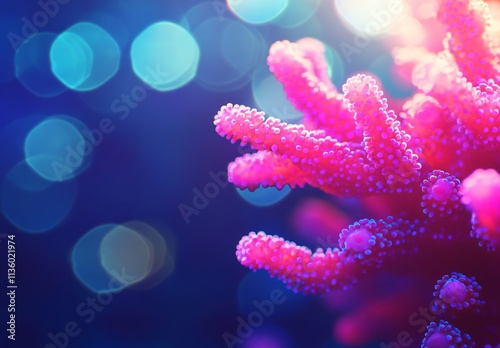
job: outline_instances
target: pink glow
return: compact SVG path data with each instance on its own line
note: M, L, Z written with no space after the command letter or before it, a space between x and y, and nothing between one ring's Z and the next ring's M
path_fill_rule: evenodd
M327 78L323 43L309 38L297 42L279 41L271 46L268 59L269 68L283 85L287 97L304 116L303 124L291 125L244 106L227 104L215 116L216 131L231 141L251 146L257 153L238 158L228 166L229 181L238 187L252 190L260 186L301 187L308 185L333 195L358 197L377 219L360 219L339 230L333 223L331 233L338 236L338 247L313 250L276 236L252 232L241 239L236 252L238 262L253 270L265 270L295 291L318 294L352 289L364 277L372 277L378 269L395 274L413 274L430 296L434 291L434 310L444 312L422 322L423 326L410 334L426 347L440 347L445 344L461 347L472 347L472 338L480 345L500 342L500 333L488 328L500 326L500 312L495 304L499 302L496 266L500 261L500 255L494 250L500 239L500 85L500 42L487 5L481 0L409 1L408 15L414 19L408 23L425 34L414 41L401 35L398 42L402 46L392 51L399 59L401 75L410 77L418 91L400 107L385 97L376 79L364 73L348 78L340 93ZM408 322L413 309L404 307L401 292L390 300L374 300L359 310L345 316L336 324L335 335L345 343L363 344L377 338L385 329L376 324L394 322L392 318ZM462 269L477 275L477 280L463 276ZM484 300L478 292L481 287L488 288ZM388 323L387 335L398 335ZM423 47L414 47L421 41L425 42ZM366 297L371 289L363 289ZM445 43L437 49L436 42ZM319 214L330 214L326 209Z

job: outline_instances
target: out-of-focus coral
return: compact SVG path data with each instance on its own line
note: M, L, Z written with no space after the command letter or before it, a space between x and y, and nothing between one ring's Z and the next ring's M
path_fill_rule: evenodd
M391 215L380 219L362 219L332 233L339 239L338 247L313 250L260 231L243 237L237 247L236 255L241 264L253 270L264 269L296 291L318 294L351 289L359 280L377 273L377 269L396 274L413 274L423 288L428 287L429 301L423 308L433 309L420 319L414 316L420 309L408 314L408 321L413 328L412 341L420 340L423 347L466 347L500 343L500 316L497 311L500 287L495 280L500 259L497 246L500 239L500 53L494 24L487 4L479 0L440 0L435 2L435 13L445 32L442 51L434 52L424 46L412 67L412 82L419 91L406 102L401 113L392 111L373 77L362 74L349 78L340 93L328 79L323 44L310 38L293 43L284 40L271 46L268 60L269 68L283 85L288 98L304 116L302 125L289 124L244 106L229 104L222 107L215 117L216 132L234 142L239 141L257 151L239 158L228 166L229 181L238 187L253 190L260 186L293 187L309 185L338 196L383 197L385 201L393 202ZM337 340L359 344L391 338L385 329L365 331L360 340L352 342L353 327L380 324L380 317L399 317L400 312L381 309L404 307L407 295L373 302L362 311L339 320L334 331Z
M307 199L300 203L298 207L292 213L291 225L296 232L303 237L316 243L325 249L329 247L333 247L338 246L338 236L333 236L331 232L340 230L345 226L355 221L349 215L339 209L326 201L318 199Z

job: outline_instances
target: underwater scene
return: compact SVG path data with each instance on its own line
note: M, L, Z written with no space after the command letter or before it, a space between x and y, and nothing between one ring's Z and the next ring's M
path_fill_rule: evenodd
M31 348L401 348L500 347L500 2L477 0L107 0L1 0L0 19L0 347Z

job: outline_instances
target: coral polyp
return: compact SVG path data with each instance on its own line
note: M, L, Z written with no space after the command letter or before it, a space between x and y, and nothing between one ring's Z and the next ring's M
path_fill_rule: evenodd
M329 80L323 44L312 37L295 42L282 41L271 45L268 60L269 69L283 85L288 98L303 115L302 124L288 124L249 107L230 104L222 107L215 117L216 131L222 136L249 146L256 152L236 159L228 168L229 181L241 189L274 186L281 190L286 184L293 188L308 185L337 196L376 197L394 210L385 218L364 218L339 231L330 231L339 238L339 248L318 249L314 252L308 248L262 232L252 232L238 243L236 254L241 264L253 270L265 270L294 290L314 294L324 294L336 290L348 290L363 279L379 272L413 272L431 294L436 281L441 277L434 290L434 316L422 341L422 347L470 347L476 344L498 344L500 318L496 309L498 287L493 280L499 257L497 251L500 238L500 48L486 3L479 0L440 0L436 18L447 28L442 52L425 54L414 66L412 80L417 92L405 102L401 110L393 108L374 78L363 73L347 79L340 93ZM485 298L479 298L480 282L485 290ZM365 340L386 339L375 335Z
M438 323L432 323L428 326L428 330L422 343L422 348L441 348L450 347L465 348L474 347L475 343L470 341L470 335L461 333L459 329L453 326L446 321L443 320Z
M469 278L462 274L454 272L450 275L446 275L438 281L435 287L434 297L436 298L435 306L434 310L437 312L443 310L448 310L451 308L458 310L464 310L469 309L475 312L479 311L479 306L483 304L479 294L481 290L481 286L477 282L474 277Z

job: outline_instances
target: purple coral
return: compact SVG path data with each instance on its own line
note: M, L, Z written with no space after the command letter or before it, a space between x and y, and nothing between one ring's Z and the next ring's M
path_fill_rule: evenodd
M500 241L500 156L500 52L493 30L487 4L479 0L440 0L438 18L448 30L443 51L424 55L426 60L417 63L413 72L413 81L419 92L407 102L399 113L392 108L372 77L360 74L348 79L340 94L327 77L323 45L317 40L305 39L295 43L284 41L271 46L268 60L269 68L283 85L288 98L304 116L303 124L291 125L244 106L229 104L222 107L215 117L216 132L234 142L239 141L257 151L237 159L228 166L229 180L238 187L253 190L260 186L293 187L309 185L339 196L367 196L377 194L394 209L394 214L383 219L361 219L341 231L331 231L339 236L339 248L312 251L280 237L251 232L240 241L236 254L241 263L253 270L264 269L296 291L318 294L337 289L346 289L377 268L399 269L392 260L397 258L402 267L432 278L441 267L449 270L456 266L470 267L472 261L478 265L474 272L487 272L491 262L498 262L498 255L490 253ZM440 309L479 308L478 286L474 279L453 272L438 282L435 295L444 302ZM421 347L474 346L470 338L444 320L430 325ZM462 321L481 334L475 337L479 342L500 341L500 333L493 325L500 320L492 309L485 315L491 324L475 327L471 320ZM479 243L469 238L470 233Z
M461 333L459 329L453 326L446 321L443 320L438 323L432 322L428 327L425 336L424 340L422 342L421 348L447 348L451 347L462 348L467 348L474 347L475 343L470 340L470 335Z
M481 286L477 282L474 277L467 277L460 273L454 272L450 275L446 275L438 281L435 287L434 296L436 298L435 307L435 312L446 311L450 309L462 310L466 309L470 309L475 312L479 312L479 307L484 303L480 299Z

